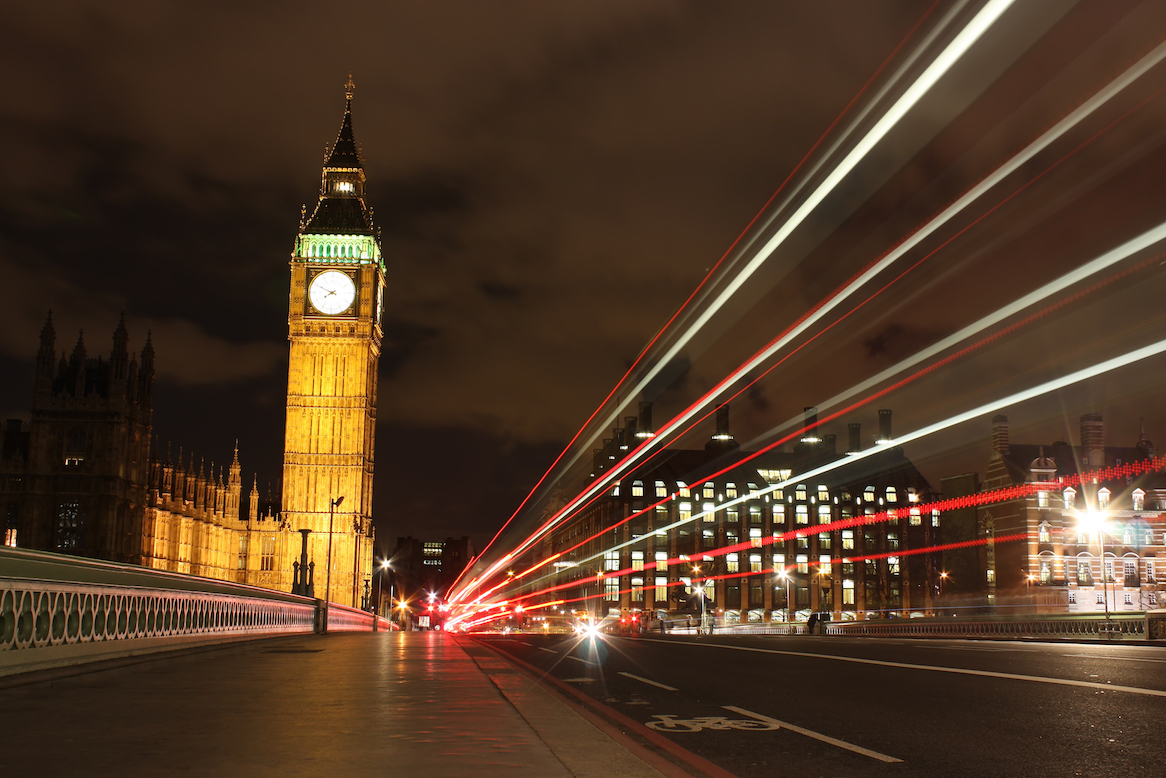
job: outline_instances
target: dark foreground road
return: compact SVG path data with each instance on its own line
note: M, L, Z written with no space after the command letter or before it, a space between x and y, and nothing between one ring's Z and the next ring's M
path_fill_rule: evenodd
M534 666L742 778L757 776L1166 776L1166 649L1156 647L963 641L908 641L822 637L624 637L591 642L569 637L519 635L481 640Z

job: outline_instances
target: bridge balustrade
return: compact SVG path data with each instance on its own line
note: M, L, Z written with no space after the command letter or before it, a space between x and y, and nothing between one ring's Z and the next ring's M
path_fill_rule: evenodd
M322 631L323 601L251 586L135 566L29 550L1 548L0 553L0 675L193 646L280 635ZM364 631L389 628L388 622L365 612L332 603L328 617L328 631Z

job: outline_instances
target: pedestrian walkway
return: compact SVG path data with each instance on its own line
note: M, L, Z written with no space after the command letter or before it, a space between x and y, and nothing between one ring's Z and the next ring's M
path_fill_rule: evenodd
M439 632L299 636L251 642L184 654L155 657L109 669L76 668L77 674L0 689L0 728L5 740L4 773L14 775L289 776L418 775L462 777L659 776L658 772L487 649Z

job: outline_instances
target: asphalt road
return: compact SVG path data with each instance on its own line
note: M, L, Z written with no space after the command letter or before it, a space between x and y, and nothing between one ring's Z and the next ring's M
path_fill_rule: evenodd
M565 636L513 635L482 640L558 678L597 701L655 729L688 750L741 777L764 776L1166 776L1166 647L972 641L922 641L828 637L606 637L596 642Z

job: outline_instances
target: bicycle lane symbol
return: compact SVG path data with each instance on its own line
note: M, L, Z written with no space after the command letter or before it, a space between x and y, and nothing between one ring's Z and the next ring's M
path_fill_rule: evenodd
M646 722L647 727L656 731L671 733L681 733L698 732L704 730L724 731L731 730L758 731L769 731L781 729L778 724L764 721L749 719L731 719L721 716L696 717L689 719L681 719L674 715L668 714L658 714L653 716L655 721Z

